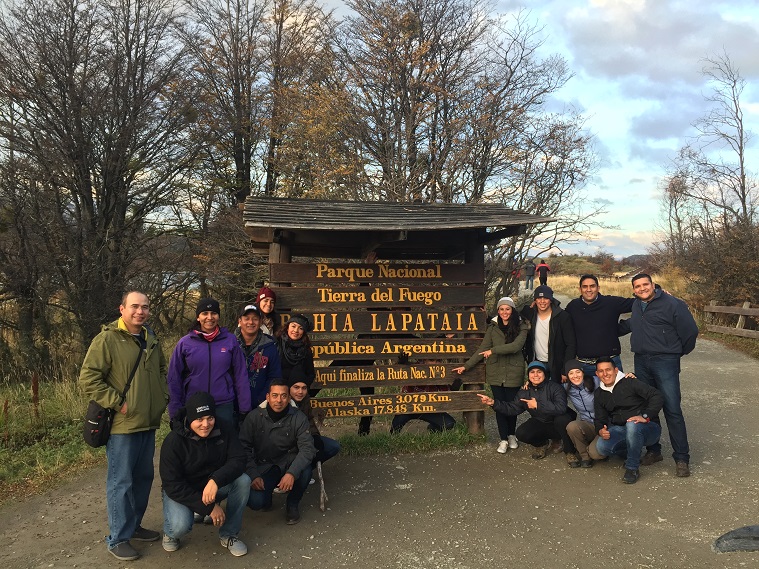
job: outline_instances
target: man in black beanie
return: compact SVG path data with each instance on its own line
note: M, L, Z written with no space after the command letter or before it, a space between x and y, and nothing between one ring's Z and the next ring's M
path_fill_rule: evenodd
M245 472L246 455L235 433L215 420L215 401L208 392L195 392L173 420L173 430L166 438L161 449L159 469L162 482L164 525L163 549L169 552L177 551L180 544L179 540L193 528L194 512L210 517L214 525L218 527L221 545L227 548L235 557L247 554L247 546L238 539L243 514L250 490L250 479ZM225 498L227 499L226 512L219 504Z

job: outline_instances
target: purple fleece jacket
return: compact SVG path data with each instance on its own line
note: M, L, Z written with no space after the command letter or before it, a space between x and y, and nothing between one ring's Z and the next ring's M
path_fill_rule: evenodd
M205 391L211 394L217 405L228 403L237 399L238 409L242 415L251 410L251 392L248 380L245 357L235 336L223 327L211 343L192 331L180 339L171 356L167 378L170 398L168 406L169 416L173 419L189 397L199 391Z

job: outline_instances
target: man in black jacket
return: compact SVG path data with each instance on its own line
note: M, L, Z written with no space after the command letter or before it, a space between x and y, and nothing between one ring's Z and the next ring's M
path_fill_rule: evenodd
M552 289L544 284L534 289L534 300L533 304L522 309L521 316L532 324L524 348L525 358L527 362L540 361L547 365L549 373L547 379L557 382L565 382L567 377L563 375L565 363L575 357L576 351L575 335L570 316L559 306L559 302L554 298Z
M596 374L601 382L599 388L595 392L594 402L595 414L594 422L598 436L588 449L592 459L600 460L614 454L625 458L625 473L622 481L629 484L636 483L639 477L640 456L643 447L657 443L661 434L658 414L663 404L663 398L660 392L632 376L625 376L608 357L601 357L596 364Z
M268 510L272 504L272 495L275 487L288 494L286 502L286 523L290 525L300 522L299 504L310 482L312 470L312 462L316 455L316 449L310 431L307 417L295 407L290 405L290 393L288 385L281 380L275 378L270 385L265 402L250 412L241 426L240 439L247 454L247 473L251 480L251 489L248 505L254 510Z
M247 553L247 546L237 537L241 527L242 517L250 491L250 479L245 473L246 455L235 433L215 421L215 401L207 392L197 392L191 396L173 421L173 430L166 438L161 449L159 469L162 482L164 525L163 549L171 553L179 548L179 540L192 529L195 513L211 517L214 525L218 527L221 544L235 556L241 556ZM226 513L219 503L225 498L227 499Z

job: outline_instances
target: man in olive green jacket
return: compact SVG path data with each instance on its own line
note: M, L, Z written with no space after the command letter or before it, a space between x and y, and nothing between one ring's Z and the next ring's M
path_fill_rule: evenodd
M158 532L142 528L141 521L146 510L154 475L153 460L155 448L155 434L168 401L168 391L166 379L167 365L157 338L144 324L149 315L149 301L145 295L135 290L125 295L119 308L121 317L116 321L102 327L102 331L93 339L83 362L79 380L83 392L102 406L116 410L110 437L106 446L108 465L106 485L109 532L106 541L109 551L119 560L135 560L139 555L129 541L155 541L161 536ZM121 398L132 370L139 357L140 360L123 404Z

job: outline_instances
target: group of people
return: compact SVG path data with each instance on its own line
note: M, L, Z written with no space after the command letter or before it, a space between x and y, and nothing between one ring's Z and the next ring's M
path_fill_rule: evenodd
M104 407L117 410L106 447L108 466L106 485L109 534L105 539L109 552L120 560L136 560L140 555L131 542L160 540L168 553L178 550L182 538L198 523L218 526L220 543L234 556L246 555L247 547L239 538L244 509L271 510L274 493L285 493L285 523L296 524L300 519L299 503L312 480L313 468L321 473L321 464L341 451L338 441L321 436L311 411L308 394L316 375L308 335L312 325L306 316L296 313L281 328L274 310L276 295L269 287L262 287L254 301L239 310L235 332L220 326L220 302L209 297L198 301L192 328L176 345L167 364L154 332L146 324L150 309L148 298L139 291L129 291L122 299L119 319L103 328L90 345L79 376L84 393ZM167 407L172 428L161 447L159 464L163 506L163 534L141 526L154 476L155 432Z
M563 310L547 285L535 287L532 303L519 311L511 298L501 298L497 304L497 314L489 323L480 347L465 364L453 370L460 374L485 361L486 379L492 390L492 397L481 395L482 402L494 408L500 439L496 452L503 453L518 447L520 441L534 446L533 458L540 459L552 452L564 452L569 467L592 467L595 461L618 455L625 459L624 483L635 483L640 476L639 465L649 466L664 459L661 453L659 411L664 410L678 478L690 476L690 454L685 421L682 411L679 375L681 358L694 349L699 330L685 303L656 286L649 275L641 273L632 278L633 295L629 298L600 295L598 277L584 274L579 281L580 297L572 300ZM622 371L620 336L629 333L634 357L634 373L626 374ZM531 416L517 428L516 417L525 411ZM631 313L629 318L619 320L625 313ZM523 378L526 365L527 383Z
M219 325L220 305L213 297L199 300L192 328L176 345L167 363L154 332L146 324L150 310L147 295L135 290L123 295L119 317L93 339L82 365L79 381L87 397L116 412L106 450L108 465L106 485L109 534L105 539L109 552L122 561L140 557L132 542L160 540L168 553L176 550L195 523L217 525L221 544L236 556L246 555L247 547L239 538L244 509L270 511L274 493L286 493L285 520L288 525L300 521L299 503L312 480L312 471L340 451L339 443L320 434L309 404L315 372L309 337L311 323L305 315L294 314L282 326L275 310L275 292L263 286L254 301L241 307L234 333ZM659 410L664 410L678 476L689 476L689 447L680 401L680 358L694 349L698 329L685 303L655 286L649 275L633 276L633 298L600 295L597 276L584 274L579 280L580 296L562 309L546 284L534 288L534 302L519 312L512 298L500 298L479 350L455 371L461 374L483 361L493 398L481 394L482 401L495 409L500 440L496 451L506 453L521 442L534 446L534 459L563 450L570 467L589 467L612 454L625 457L624 483L635 483L641 466L661 461ZM162 483L164 534L142 527L154 474L155 433L167 406L172 428L161 448L159 470ZM630 332L636 374L622 372L619 336ZM453 427L454 418L442 414L429 420L432 431ZM408 420L429 417L410 415L396 417L390 432L398 432ZM525 411L531 416L517 428L516 417ZM619 322L625 312L632 316Z

